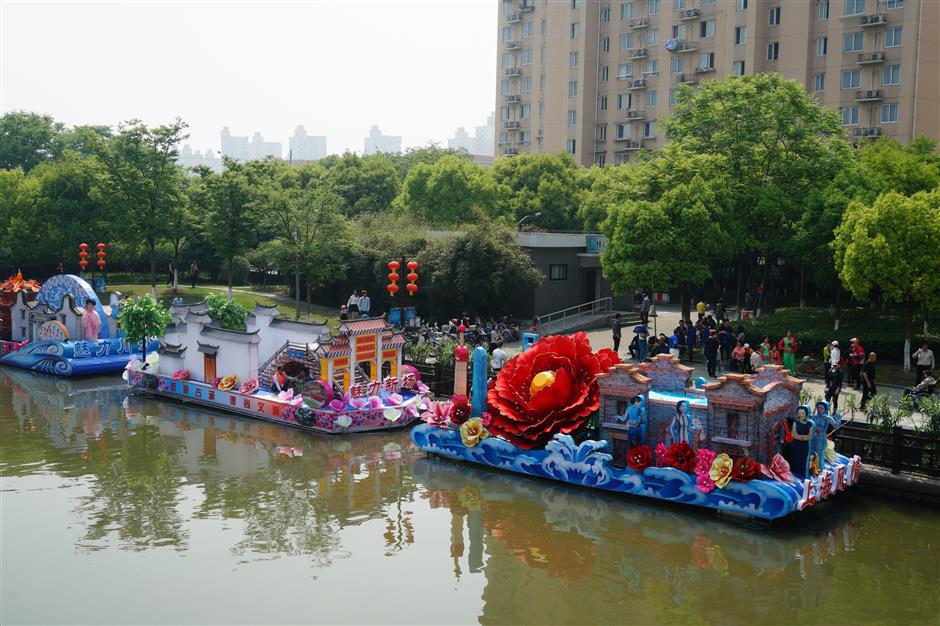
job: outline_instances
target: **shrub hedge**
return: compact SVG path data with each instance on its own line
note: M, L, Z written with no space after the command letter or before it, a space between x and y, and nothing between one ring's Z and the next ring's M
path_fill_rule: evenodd
M867 352L875 351L882 359L900 362L903 358L903 346L905 330L905 315L903 311L888 311L864 309L845 310L841 313L839 331L834 331L834 318L827 308L779 308L773 314L760 317L751 324L744 324L749 344L758 345L766 334L776 343L791 329L800 344L799 356L810 354L821 356L824 345L834 339L838 341L844 353L851 338L858 337ZM923 315L915 315L913 330L912 351L924 340L928 341L936 351L940 346L940 333L935 327L927 334L923 335Z

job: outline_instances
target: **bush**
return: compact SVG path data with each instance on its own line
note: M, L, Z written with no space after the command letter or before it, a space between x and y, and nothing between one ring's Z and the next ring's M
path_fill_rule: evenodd
M905 330L905 314L901 311L859 310L846 310L841 313L839 331L834 331L834 318L827 308L779 308L773 314L760 317L752 325L744 325L748 341L752 346L760 343L764 335L768 335L775 343L784 336L787 330L792 330L798 341L800 348L799 355L813 354L820 357L825 344L834 339L838 340L845 355L852 337L858 337L867 352L874 351L883 359L899 362L903 359L903 346ZM912 351L925 340L932 344L940 345L940 335L935 331L925 335L916 331L923 329L923 318L915 315Z
M208 311L208 315L214 320L223 328L235 330L246 330L245 320L247 316L247 312L243 306L234 300L229 300L223 295L213 293L206 298L206 303Z

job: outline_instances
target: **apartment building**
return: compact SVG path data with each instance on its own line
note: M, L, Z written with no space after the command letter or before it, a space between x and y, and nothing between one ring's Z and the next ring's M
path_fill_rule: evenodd
M727 75L773 71L800 82L824 104L840 111L846 131L854 139L888 136L907 142L916 134L940 138L940 0L500 0L497 65L497 154L568 152L582 166L624 163L634 158L638 151L661 146L665 139L657 123L670 113L677 87Z

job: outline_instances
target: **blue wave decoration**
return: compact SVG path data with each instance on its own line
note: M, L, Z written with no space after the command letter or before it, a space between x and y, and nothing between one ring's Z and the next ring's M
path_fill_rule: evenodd
M5 354L0 359L0 364L24 368L43 373L61 376L89 376L122 371L132 357L140 358L139 346L132 346L122 339L101 339L96 343L77 341L57 341L53 340L28 343L19 349ZM147 348L151 352L159 348L159 342L153 339Z
M733 481L723 488L706 493L697 488L695 475L670 467L650 467L641 472L611 465L612 456L600 451L606 447L606 442L588 440L577 445L569 435L558 435L542 450L523 450L502 439L490 437L470 448L463 444L458 431L420 424L411 431L412 442L420 450L453 459L472 462L500 469L571 484L721 510L769 520L783 517L798 510L803 493L801 483L785 483L767 480ZM827 463L826 468L834 473L840 464L848 468L849 460L840 454L836 463Z

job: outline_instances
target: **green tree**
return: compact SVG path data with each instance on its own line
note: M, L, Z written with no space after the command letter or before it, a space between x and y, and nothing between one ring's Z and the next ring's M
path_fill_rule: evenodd
M212 172L206 168L199 168L199 172L205 192L199 195L205 222L205 231L217 254L224 262L228 288L228 298L232 300L233 278L233 261L235 257L244 254L252 245L256 236L256 227L259 221L255 201L257 197L256 188L252 185L251 172L252 165L243 163L224 157L224 170L219 173Z
M56 139L64 128L62 124L55 121L51 116L23 111L13 111L0 116L0 168L6 169L21 168L27 172L40 163L54 159L60 154L60 147Z
M144 242L150 266L152 296L156 297L156 265L158 244L166 239L173 213L183 200L181 196L184 174L182 168L176 163L177 145L189 135L184 134L186 124L177 118L172 124L149 128L137 119L119 125L117 134L108 139L90 129L82 134L87 147L101 163L102 173L96 180L96 191L112 212L112 218L127 238Z
M164 306L149 296L128 299L121 308L118 317L121 327L130 343L141 342L142 348L142 360L146 361L147 341L152 338L162 337L165 333L167 325L172 321L172 317Z
M14 169L0 169L0 257L20 264L27 265L40 259L42 254L48 251L43 244L46 229L56 226L49 222L43 222L39 219L38 204L40 193L39 180L35 177L27 177L21 168ZM37 224L45 224L42 230L36 230Z
M432 165L445 156L452 155L468 161L472 161L472 155L464 149L457 149L443 148L433 142L419 148L408 148L404 153L384 155L394 161L398 174L399 180L403 181L414 167L420 163Z
M524 154L513 157L496 159L491 173L496 184L497 201L501 205L498 213L510 215L516 222L539 213L537 218L529 217L526 224L543 230L578 230L581 225L577 214L581 192L579 185L578 166L570 156L562 154Z
M543 274L535 268L526 252L513 240L512 232L492 222L472 226L457 235L432 241L419 256L421 281L427 292L428 302L435 314L452 316L455 312L470 311L485 315L493 315L504 312L508 304L519 291L538 286L543 280Z
M767 259L791 253L793 232L801 220L808 199L843 169L851 156L838 113L821 105L804 91L802 85L772 73L704 81L698 88L680 87L673 115L663 123L667 137L691 152L724 156L732 193L731 216L742 226L737 253L755 251ZM770 262L764 264L762 282L767 293Z
M688 319L690 308L690 286L701 284L710 277L713 264L728 257L732 248L733 228L728 223L728 208L731 198L728 190L730 186L723 157L691 153L676 145L669 145L654 159L632 165L628 176L610 185L606 195L608 199L607 216L601 228L609 240L601 258L605 274L611 279L616 292L625 293L640 285L661 289L680 287L682 317Z
M891 191L881 195L870 206L856 200L850 204L838 228L832 245L835 252L836 267L844 284L858 298L867 299L874 288L878 288L885 300L905 305L907 314L904 353L905 368L909 368L914 304L919 303L929 307L940 306L940 257L937 253L937 243L940 239L940 189L927 192L919 192L910 197Z
M383 212L390 209L393 201L399 192L400 183L393 158L384 154L371 155L362 157L348 152L339 157L330 157L319 162L327 171L333 192L339 195L343 200L342 211L349 218L365 213Z
M455 155L445 155L433 164L418 163L409 172L403 184L401 193L395 201L396 210L403 215L411 215L431 225L457 224L477 221L489 217L494 205L494 185L488 169Z

